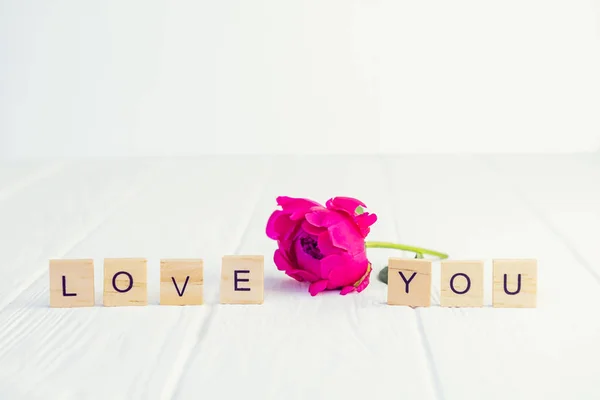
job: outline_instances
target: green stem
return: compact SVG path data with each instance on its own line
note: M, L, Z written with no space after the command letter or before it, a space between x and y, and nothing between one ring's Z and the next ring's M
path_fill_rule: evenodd
M445 259L448 258L448 254L443 253L432 250L407 245L391 243L392 242L382 242L375 241L371 242L365 242L367 248L381 248L394 249L414 252L420 254L427 254L438 257L441 259Z
M421 259L423 254L427 254L438 257L441 259L445 259L449 257L448 254L443 253L432 250L427 249L418 247L387 242L380 242L374 241L372 242L366 242L365 244L367 248L379 248L394 249L415 252ZM388 282L388 268L387 266L381 270L378 275L378 279L387 284Z

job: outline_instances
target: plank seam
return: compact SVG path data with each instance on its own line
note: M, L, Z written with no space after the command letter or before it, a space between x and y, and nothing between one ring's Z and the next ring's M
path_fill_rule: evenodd
M18 181L0 191L0 202L31 186L35 183L59 172L69 163L66 162L59 162L35 170L26 175Z
M70 245L66 246L66 250L61 253L63 258L67 255L77 246L81 243L106 222L117 210L117 209L125 204L138 193L151 182L151 174L147 173L145 178L141 180L142 183L132 185L130 189L126 191L124 196L113 204L96 223L91 223L88 229L84 230ZM44 267L34 272L30 275L30 279L26 280L8 295L0 301L0 313L24 292L25 292L37 282L44 277L48 269L48 264L44 262Z
M161 398L172 400L178 398L181 386L180 384L188 367L193 362L193 356L199 352L211 326L218 309L218 304L212 304L208 303L204 305L208 308L207 315L203 322L196 328L196 339L194 343L187 354L183 355L179 368L177 368L177 361L170 369L175 372L167 380L162 392ZM238 254L249 233L259 205L264 196L270 180L270 172L265 180L262 188L259 192L254 203L250 216L245 224L234 252L234 254Z
M429 376L433 390L434 396L437 400L444 400L444 394L443 389L435 361L432 349L427 337L426 330L421 317L419 309L413 309L413 314L416 320L416 327L426 363ZM384 156L382 159L382 164L383 174L388 185L388 192L391 199L395 198L393 191L390 189L393 182L390 172L391 166L388 157ZM393 206L389 209L394 222L394 228L397 238L400 239L400 231L398 225L398 221L395 215Z
M560 231L552 222L550 218L546 216L542 210L537 208L525 193L521 189L520 185L505 183L505 184L513 189L516 195L524 204L526 209L544 225L550 230L550 231L574 258L591 276L600 285L600 275L580 252L576 248L576 247L566 235L560 232ZM483 158L489 167L498 173L498 175L503 176L502 170L495 162L487 158Z

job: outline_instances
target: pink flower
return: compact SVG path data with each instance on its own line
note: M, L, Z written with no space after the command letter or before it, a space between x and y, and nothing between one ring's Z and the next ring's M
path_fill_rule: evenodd
M360 292L368 286L371 271L371 267L366 254L365 239L370 231L370 226L376 222L378 216L367 212L357 213L358 207L367 207L357 199L346 197L336 197L326 201L326 207L308 199L279 196L276 203L283 209L274 211L267 222L266 231L268 237L278 242L278 248L274 254L274 261L278 269L300 282L310 282L309 291L312 297L325 290L341 289L340 294L344 295L354 291Z

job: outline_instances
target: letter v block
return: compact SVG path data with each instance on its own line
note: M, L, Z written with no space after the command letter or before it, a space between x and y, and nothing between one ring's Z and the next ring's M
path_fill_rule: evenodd
M431 261L423 259L412 259L390 258L388 265L388 295L387 302L391 305L404 305L414 307L429 307L431 295Z
M221 282L220 291L220 302L223 304L262 304L264 295L264 256L243 256L231 255L223 257L222 262Z
M104 264L104 306L143 306L147 305L147 263L146 259L138 258L140 259L105 259Z
M535 308L537 305L537 260L517 260L493 260L493 282L492 303L494 308Z
M169 260L161 260L160 269L160 305L199 305L203 304L203 260L199 259L171 259Z
M49 265L50 287L50 307L64 308L79 307L87 307L94 306L95 302L94 271L93 259L73 259L71 260L50 260Z

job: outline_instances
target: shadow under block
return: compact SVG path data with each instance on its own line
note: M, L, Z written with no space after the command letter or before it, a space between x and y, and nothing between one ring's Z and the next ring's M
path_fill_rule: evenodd
M262 304L264 297L264 256L242 256L232 255L222 257L221 285L220 286L220 304Z
M50 260L49 264L50 290L50 307L64 308L79 307L87 307L94 306L95 302L94 271L93 259L74 259L72 260Z
M493 287L492 306L498 308L535 308L537 305L537 260L493 260Z
M103 298L104 306L143 306L147 305L147 264L146 259L138 258L140 259L104 259L104 294Z
M414 307L429 307L431 296L431 261L423 259L412 259L390 258L388 265L388 288L387 303L391 305L404 305Z
M484 265L483 261L467 261L450 260L446 261L441 261L441 281L440 306L445 307L483 307L484 295Z
M168 260L161 260L160 267L160 305L203 305L203 260L199 259L191 259L187 260L181 259L172 259Z

